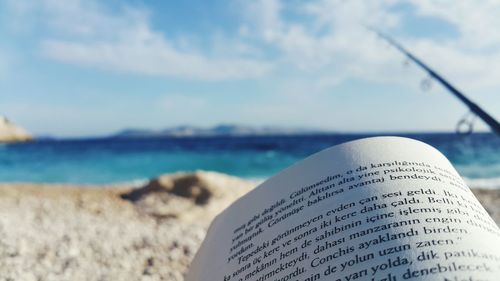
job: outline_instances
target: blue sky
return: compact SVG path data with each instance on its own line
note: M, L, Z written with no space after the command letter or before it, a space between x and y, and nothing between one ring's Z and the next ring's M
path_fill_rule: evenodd
M500 4L492 1L409 1L280 1L274 0L256 1L230 0L224 1L66 0L0 0L0 112L37 135L72 136L104 135L129 127L160 128L182 124L209 126L221 123L310 127L340 131L450 131L467 109L435 83L429 92L423 92L418 85L426 75L415 66L404 67L402 56L363 28L362 24L372 25L390 34L436 69L496 118L500 118L500 36L497 29L500 24ZM477 120L477 128L483 131L486 127Z

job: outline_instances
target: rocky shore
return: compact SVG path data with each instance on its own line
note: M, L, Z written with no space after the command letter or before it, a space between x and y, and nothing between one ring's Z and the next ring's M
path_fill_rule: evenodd
M233 201L253 188L254 184L234 177L211 172L196 172L198 173L165 175L151 181L143 187L117 186L96 187L22 184L0 184L0 280L138 280L182 280L188 266L203 238L210 222L216 215ZM496 221L500 223L500 190L474 189L475 194Z
M0 143L4 143L21 142L29 141L33 139L32 135L27 132L24 128L18 126L5 117L0 115Z

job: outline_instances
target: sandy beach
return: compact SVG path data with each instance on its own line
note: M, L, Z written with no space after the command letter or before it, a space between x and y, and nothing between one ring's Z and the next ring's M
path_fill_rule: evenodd
M177 174L162 176L141 187L123 186L76 186L25 184L0 184L0 264L1 280L182 280L190 262L203 239L210 221L233 201L253 188L255 184L241 179L213 172L198 172L189 174ZM474 193L499 225L500 222L500 190L473 188Z

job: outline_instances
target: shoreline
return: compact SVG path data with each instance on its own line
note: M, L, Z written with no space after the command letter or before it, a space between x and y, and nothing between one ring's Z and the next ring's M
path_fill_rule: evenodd
M80 185L13 183L0 183L0 270L4 277L19 280L165 280L179 281L183 279L190 262L204 238L208 226L214 217L235 200L255 187L256 183L219 173L199 171L194 173L179 173L160 176L140 188L127 185ZM500 225L500 189L472 188L473 192L496 222Z

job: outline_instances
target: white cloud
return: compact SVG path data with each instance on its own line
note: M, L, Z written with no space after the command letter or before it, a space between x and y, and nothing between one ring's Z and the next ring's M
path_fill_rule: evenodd
M102 42L85 44L55 40L48 40L42 43L43 51L48 57L64 62L113 70L152 75L161 75L206 80L239 79L260 76L269 71L271 64L240 58L208 58L199 53L179 51L165 41L160 38L155 38L153 33L151 38L139 37L133 37L137 34L130 34L126 39L113 42Z
M367 23L381 27L394 26L398 21L397 15L390 14L386 10L393 1L325 1L311 2L286 9L277 0L272 1L263 1L252 3L247 16L250 20L249 25L253 26L255 34L268 44L278 49L282 60L298 67L304 71L316 71L320 72L335 69L334 75L348 76L353 72L359 71L358 65L386 63L390 57L381 45L374 41L372 36L367 33L362 24ZM298 16L300 20L294 20L284 14L285 10ZM362 76L365 73L357 73Z
M412 39L412 47L424 57L429 58L429 63L439 67L439 71L458 83L468 90L481 90L487 88L494 88L500 86L500 40L498 29L500 25L500 1L475 1L471 0L457 1L448 0L446 1L412 0L418 14L436 17L453 25L459 32L458 38L450 39L441 42Z
M270 63L243 56L235 52L229 56L223 56L211 53L209 48L202 50L196 46L187 45L183 42L177 42L152 28L149 23L149 12L143 9L124 6L117 11L110 11L99 1L70 0L66 1L49 0L34 2L13 1L11 6L18 16L22 15L26 19L32 18L35 23L47 28L48 37L41 42L42 53L52 59L66 63L109 70L151 75L171 76L191 79L210 80L242 79L257 77L269 72L272 67ZM245 45L236 41L235 49L245 50Z
M390 0L380 1L357 1L325 0L302 3L286 6L286 1L253 1L247 11L247 22L243 25L246 37L253 35L260 38L267 46L278 50L279 61L288 67L293 66L305 73L316 73L318 78L309 81L311 85L321 84L329 87L350 78L380 82L389 82L406 81L410 73L401 71L399 64L403 57L374 36L369 34L362 24L366 24L388 32L402 28L405 15L395 7L400 4L415 5L416 14L434 17L454 25L459 32L458 38L436 40L428 38L414 37L408 31L403 38L398 38L401 43L453 81L470 91L500 86L500 33L496 30L500 23L500 2L486 1L479 2L475 1L401 1ZM332 77L333 83L327 77Z
M421 0L400 1L394 0L366 1L323 0L307 2L271 0L241 1L240 9L245 11L236 35L218 32L208 35L212 38L208 46L170 37L152 27L150 23L150 10L123 5L117 9L109 9L103 2L95 0L42 0L38 1L8 0L16 22L30 21L47 29L41 42L42 53L52 59L65 63L108 70L150 75L168 76L200 80L224 80L269 77L277 77L282 81L298 79L318 91L330 88L351 78L386 83L405 81L415 73L401 71L400 61L404 58L368 32L361 24L368 24L389 32L396 30L405 36L396 38L441 73L467 90L481 90L487 88L500 87L500 33L496 30L500 23L500 2L466 0L457 2L452 0L441 1ZM407 15L394 7L402 4L411 5L416 15L434 17L450 24L459 32L457 37L438 39L415 37L403 27ZM199 34L187 34L188 38Z
M430 65L435 67L437 72L448 78L464 90L471 91L480 90L486 88L500 87L500 82L497 77L500 77L500 51L489 53L468 52L457 46L458 42L451 42L440 44L426 40L412 40L411 46L415 53L417 53Z
M433 16L444 20L452 24L457 27L461 34L460 40L458 42L463 44L463 46L471 49L494 48L500 47L500 34L497 29L500 25L500 1L486 1L464 0L459 1L449 0L436 1L428 0L412 0L413 5L417 8L417 12L422 15Z

